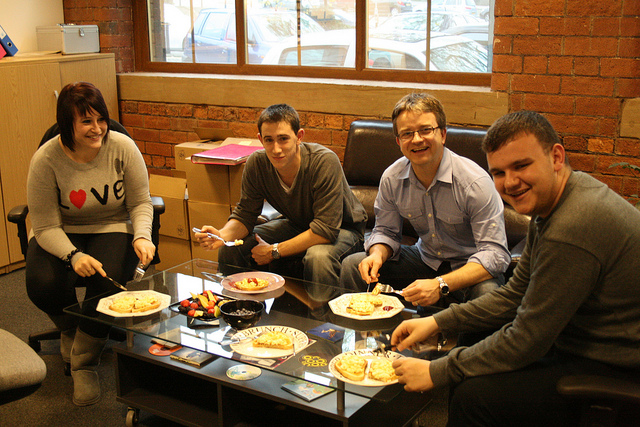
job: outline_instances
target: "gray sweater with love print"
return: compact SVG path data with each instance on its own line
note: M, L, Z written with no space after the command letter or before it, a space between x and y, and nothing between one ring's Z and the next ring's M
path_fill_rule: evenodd
M110 131L97 156L89 163L78 163L69 158L64 152L57 136L47 142L37 150L31 160L27 184L27 198L33 233L39 245L48 252L62 259L76 248L67 237L67 233L86 234L120 232L133 234L134 239L141 238L151 240L151 231L153 211L149 190L147 170L144 160L133 140L115 131ZM74 255L74 261L79 257Z

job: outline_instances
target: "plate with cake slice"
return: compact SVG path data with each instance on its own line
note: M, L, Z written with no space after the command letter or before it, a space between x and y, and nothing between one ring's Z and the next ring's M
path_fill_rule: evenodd
M375 355L370 349L361 349L342 353L334 357L329 364L329 369L336 379L352 384L364 386L384 386L397 383L398 380L392 367L392 362L397 359L404 356L399 353L391 351L387 352L387 357Z
M243 272L230 275L226 277L222 280L221 285L226 289L233 292L252 294L271 292L280 288L285 285L285 278L273 273L258 271L254 271L252 272Z
M300 351L304 349L309 343L309 339L305 333L296 329L284 326L259 326L240 331L232 336L230 347L236 352L242 355L258 358L274 358L285 357Z
M349 318L361 320L371 320L389 318L394 316L399 313L405 308L402 302L394 296L381 294L376 295L364 292L366 293L352 293L344 294L330 301L329 305L333 313L337 315Z

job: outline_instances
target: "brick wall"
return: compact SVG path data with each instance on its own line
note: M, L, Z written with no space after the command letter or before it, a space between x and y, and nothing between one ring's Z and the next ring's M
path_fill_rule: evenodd
M640 96L640 2L636 0L495 0L495 27L492 90L509 93L509 110L530 109L538 111L548 117L564 140L573 167L590 173L633 202L640 191L640 178L621 168L609 169L610 164L625 161L640 165L640 139L620 137L620 119L623 100ZM164 173L173 167L173 144L196 138L191 130L194 126L232 128L240 137L255 137L255 120L259 111L253 109L227 108L210 105L179 105L136 102L122 102L121 115L124 124L131 129L152 172ZM81 24L95 23L99 25L102 52L115 52L118 73L133 71L132 0L64 0L65 21ZM329 146L342 158L347 129L354 117L301 112L303 125L308 131L309 138Z
M630 138L621 138L619 122L623 100L640 96L640 3L634 0L564 0L495 0L495 25L492 90L509 92L509 111L528 109L543 113L552 123L563 139L573 168L591 173L622 195L629 196L639 193L639 178L622 168L608 169L611 164L624 161L640 165L640 140Z

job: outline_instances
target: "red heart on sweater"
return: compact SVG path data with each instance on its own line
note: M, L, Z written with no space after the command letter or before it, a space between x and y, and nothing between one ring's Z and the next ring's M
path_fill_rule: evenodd
M76 191L71 191L69 198L72 204L78 208L79 209L82 207L86 200L86 193L83 189Z

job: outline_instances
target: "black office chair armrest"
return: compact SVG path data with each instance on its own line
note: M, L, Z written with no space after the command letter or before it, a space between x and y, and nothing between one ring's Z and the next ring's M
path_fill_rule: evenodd
M159 244L160 215L162 215L165 211L165 204L163 199L159 196L152 196L151 198L153 206L153 214L152 237L152 241L156 247L156 252L154 258L151 263L153 265L158 264L160 260L158 248Z
M608 400L625 401L640 406L640 384L622 379L593 375L572 375L563 377L557 382L557 390L562 395L570 397L596 399L604 399Z
M11 209L7 216L7 220L17 225L18 229L18 235L20 243L21 249L22 254L26 256L28 245L28 235L26 225L26 218L28 214L28 205L18 205Z

